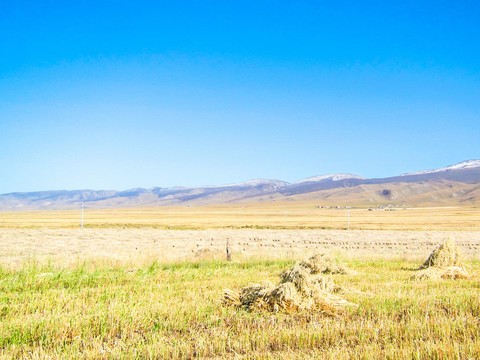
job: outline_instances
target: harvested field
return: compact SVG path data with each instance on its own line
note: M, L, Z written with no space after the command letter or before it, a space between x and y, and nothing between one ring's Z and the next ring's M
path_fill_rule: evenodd
M428 231L432 230L465 231L480 230L480 209L464 207L426 207L389 209L397 211L371 211L365 208L348 209L349 221L347 225L347 209L321 208L317 202L276 202L274 203L234 204L211 206L187 207L182 206L168 207L114 209L85 209L85 227L108 228L149 228L182 230L189 229L230 228L240 229L245 228L270 229L318 229L345 230L348 226L353 230L413 230ZM79 228L80 220L80 208L76 210L54 211L0 212L0 227L8 228L53 227Z
M457 246L466 260L480 259L480 232L400 231L281 230L239 229L179 230L136 229L53 229L43 228L41 229L0 229L0 264L4 266L15 266L32 259L42 262L49 260L61 263L74 263L90 259L99 259L117 262L161 261L166 262L215 258L224 258L226 242L229 238L234 260L253 258L276 259L300 259L314 253L327 252L353 259L402 259L418 261L424 261L434 249L448 237L454 238Z
M148 263L134 267L92 262L69 266L27 264L14 270L0 269L0 359L297 359L477 359L480 352L478 317L480 308L479 262L470 263L472 277L468 279L432 281L408 281L418 263L399 261L344 261L347 267L355 271L355 275L328 275L344 290L340 294L343 299L359 306L348 306L334 318L318 311L298 313L251 311L231 306L223 306L219 299L226 288L239 289L264 279L276 284L282 271L295 263L282 260L269 261L249 260L238 262L218 261L170 264Z
M202 230L112 229L0 229L0 359L33 359L164 358L181 359L204 358L286 359L417 358L474 358L480 352L478 323L479 303L479 232L380 231L219 229ZM453 237L469 268L469 278L411 281L414 271L444 239ZM258 307L281 305L285 311L251 311L233 306L223 306L220 300L224 289L235 289L229 294L232 301L255 302ZM302 271L283 271L301 264L328 274L307 282ZM293 261L324 252L330 253L340 264L320 256L297 264ZM225 246L228 238L234 261L225 262ZM305 294L313 294L324 301L313 304ZM258 300L258 294L267 289L266 293L263 302ZM249 288L241 293L235 290Z

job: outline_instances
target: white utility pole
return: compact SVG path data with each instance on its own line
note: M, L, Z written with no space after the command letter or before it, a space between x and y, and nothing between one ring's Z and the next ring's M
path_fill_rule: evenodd
M85 204L86 203L82 202L81 207L81 228L83 228L84 211Z

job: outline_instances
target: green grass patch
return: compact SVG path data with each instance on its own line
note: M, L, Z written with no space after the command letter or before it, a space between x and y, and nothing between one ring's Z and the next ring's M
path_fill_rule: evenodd
M282 270L291 265L292 261L251 261L229 263L218 261L188 262L171 264L153 263L139 268L113 267L102 264L83 263L71 268L61 268L53 264L40 265L32 262L16 270L0 269L0 357L7 359L51 358L60 359L147 359L236 358L312 358L343 359L356 358L427 359L473 359L480 353L479 330L480 312L478 275L480 267L478 262L469 264L474 277L469 280L430 282L415 282L410 279L415 264L398 261L351 261L346 264L359 273L351 275L333 275L335 282L346 289L341 296L359 305L334 318L315 313L302 313L294 315L253 312L223 306L220 300L224 288L237 289L250 283L265 280L275 281Z

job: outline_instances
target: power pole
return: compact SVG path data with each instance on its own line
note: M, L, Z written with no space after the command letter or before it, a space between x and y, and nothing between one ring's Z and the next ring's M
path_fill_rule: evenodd
M232 260L230 244L230 240L231 239L227 238L226 243L226 249L227 257L227 261L231 261Z

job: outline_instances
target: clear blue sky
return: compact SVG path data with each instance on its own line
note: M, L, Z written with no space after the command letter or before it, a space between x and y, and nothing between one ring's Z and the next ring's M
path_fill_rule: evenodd
M215 185L262 177L294 181L310 176L338 172L350 172L369 177L384 177L417 170L439 167L480 157L480 4L476 1L167 1L11 1L0 4L0 193L55 189L125 189L134 187Z

